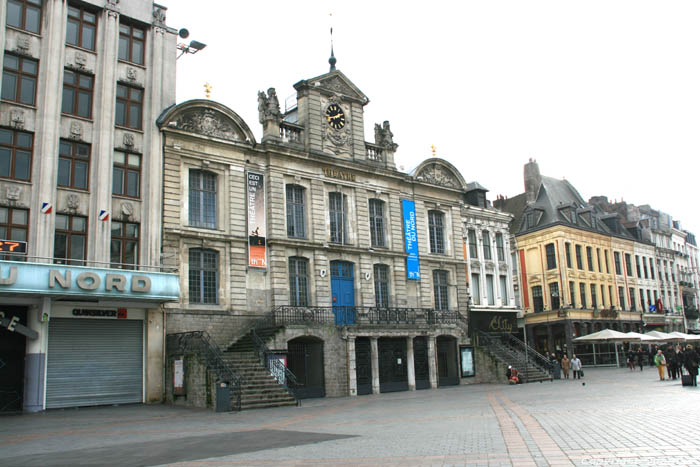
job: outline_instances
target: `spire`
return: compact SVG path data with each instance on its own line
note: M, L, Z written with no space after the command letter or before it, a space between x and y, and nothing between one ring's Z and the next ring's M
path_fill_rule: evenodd
M331 55L328 61L330 65L330 69L329 72L337 71L336 70L336 66L335 66L337 61L334 55L333 44L333 40L332 36L333 32L333 28L331 26L330 30L331 40Z

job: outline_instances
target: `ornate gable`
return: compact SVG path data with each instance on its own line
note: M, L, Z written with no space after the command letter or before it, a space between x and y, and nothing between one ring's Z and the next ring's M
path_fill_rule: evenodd
M333 71L309 80L303 80L294 85L295 89L300 90L305 88L316 89L320 89L331 95L338 95L342 98L358 101L363 105L367 104L369 100L365 94L356 86L340 71Z
M415 170L413 174L416 180L418 181L453 189L466 189L466 184L461 175L450 163L441 159L434 158L425 161Z
M204 136L226 140L254 144L255 138L245 122L234 112L222 105L208 100L191 100L173 107L165 111L158 121L159 125Z

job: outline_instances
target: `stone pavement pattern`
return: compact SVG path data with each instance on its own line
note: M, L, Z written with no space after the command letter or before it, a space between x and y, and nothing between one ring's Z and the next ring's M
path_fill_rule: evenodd
M624 369L587 369L585 379L515 386L497 385L478 385L350 398L307 400L300 406L222 414L164 406L137 406L63 410L31 415L0 417L0 465L166 465L189 466L257 465L268 466L310 465L519 465L527 466L568 465L700 465L700 389L683 387L679 381L656 381L654 371L634 372Z

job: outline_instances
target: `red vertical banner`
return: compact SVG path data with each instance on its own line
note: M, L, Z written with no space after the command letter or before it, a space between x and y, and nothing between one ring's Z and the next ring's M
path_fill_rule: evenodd
M249 257L249 267L266 268L267 264L266 259L266 219L265 202L264 175L260 173L247 172L247 197L248 219Z

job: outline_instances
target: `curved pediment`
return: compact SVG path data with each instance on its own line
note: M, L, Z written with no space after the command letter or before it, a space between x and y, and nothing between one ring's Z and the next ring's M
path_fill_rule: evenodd
M465 190L467 185L459 171L451 164L444 159L436 158L431 158L422 162L412 173L413 177L418 181L424 182L449 188Z
M171 128L203 136L255 145L255 138L248 126L240 116L226 106L210 100L198 100L187 101L167 109L158 120L158 125L162 128Z

